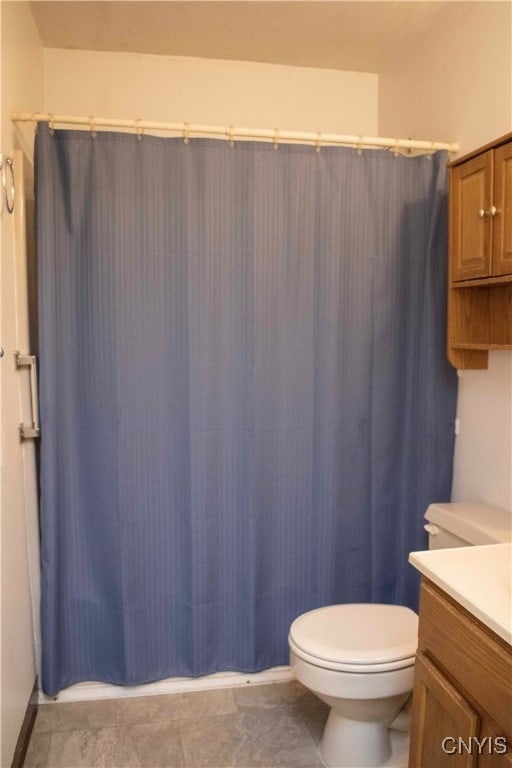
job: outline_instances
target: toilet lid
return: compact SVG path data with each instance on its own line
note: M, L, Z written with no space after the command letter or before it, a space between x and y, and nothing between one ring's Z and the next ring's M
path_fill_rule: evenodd
M328 606L311 611L300 616L292 623L290 630L290 638L297 649L324 662L328 661L345 665L379 665L414 657L417 647L418 625L418 616L411 610L403 606L376 604L343 604Z

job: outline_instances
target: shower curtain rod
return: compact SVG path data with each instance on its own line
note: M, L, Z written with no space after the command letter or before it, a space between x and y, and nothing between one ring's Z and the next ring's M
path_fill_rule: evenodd
M141 136L145 130L154 131L167 131L181 134L187 143L192 134L209 135L215 138L222 138L232 143L237 139L267 140L276 146L280 143L292 142L310 144L318 149L323 145L334 145L351 146L357 149L364 147L383 148L394 151L407 150L421 150L429 152L445 150L455 154L459 149L459 144L454 142L441 142L411 139L400 139L316 132L282 131L278 129L261 129L236 127L232 125L226 126L213 126L184 123L173 123L149 121L139 119L131 120L112 118L98 118L91 116L56 115L48 113L11 112L12 122L48 122L53 129L57 123L63 125L79 125L88 126L93 134L100 127L129 129Z

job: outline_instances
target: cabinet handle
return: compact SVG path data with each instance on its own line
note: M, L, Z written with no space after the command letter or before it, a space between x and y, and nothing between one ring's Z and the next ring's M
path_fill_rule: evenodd
M19 424L19 432L22 439L33 438L38 438L40 434L38 399L37 378L36 357L32 355L22 355L18 350L15 354L15 360L16 368L20 368L24 366L28 367L30 371L31 409L32 408L32 425Z
M479 218L483 218L487 216L493 217L497 215L498 211L496 207L493 204L486 212L483 208L479 209L478 214Z

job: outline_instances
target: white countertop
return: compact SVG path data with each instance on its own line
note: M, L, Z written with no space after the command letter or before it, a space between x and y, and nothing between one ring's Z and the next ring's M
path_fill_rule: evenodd
M512 646L512 543L505 543L413 552L409 556L409 562L418 570Z

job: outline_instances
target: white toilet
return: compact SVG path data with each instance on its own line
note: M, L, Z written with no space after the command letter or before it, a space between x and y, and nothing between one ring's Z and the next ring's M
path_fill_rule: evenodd
M375 604L342 604L323 607L301 615L292 623L289 634L290 664L298 680L331 707L320 746L321 757L328 768L367 768L387 765L394 766L389 727L413 689L414 661L417 643L418 618L412 610L402 606ZM429 548L454 547L511 541L510 513L487 504L431 504L425 516L428 521L424 528L429 532Z
M338 768L354 768L382 765L391 755L389 725L408 698L413 686L414 661L417 644L418 617L412 610L401 606L374 604L341 604L317 609L302 615L293 622L289 633L290 664L298 680L331 707L321 744L321 755L326 765Z

